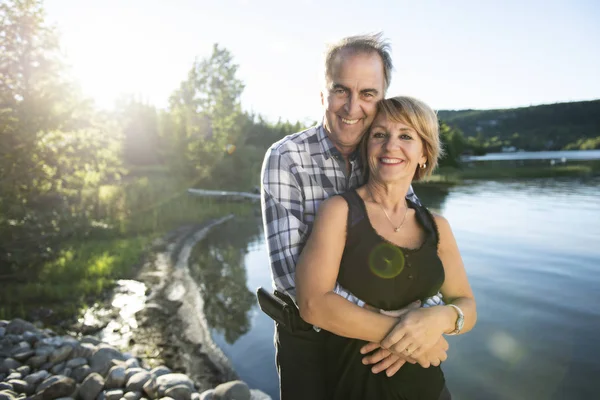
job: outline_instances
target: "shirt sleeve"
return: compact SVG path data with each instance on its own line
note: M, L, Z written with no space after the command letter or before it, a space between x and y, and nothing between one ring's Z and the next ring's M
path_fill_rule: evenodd
M291 161L289 155L281 154L278 149L270 149L265 156L261 176L261 204L267 249L275 287L286 292L295 298L295 267L300 253L306 241L308 227L303 221L304 210L303 193L298 176L298 171Z

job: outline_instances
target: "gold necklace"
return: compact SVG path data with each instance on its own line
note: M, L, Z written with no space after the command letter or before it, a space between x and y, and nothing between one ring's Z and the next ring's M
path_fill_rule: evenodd
M408 209L406 202L405 203L405 212L402 220L400 225L396 227L385 209L382 204L378 203L375 199L369 187L367 185L367 192L368 190L370 196L373 201L374 202L379 205L384 213L384 214L392 226L395 232L399 232L400 229L403 225L405 221Z

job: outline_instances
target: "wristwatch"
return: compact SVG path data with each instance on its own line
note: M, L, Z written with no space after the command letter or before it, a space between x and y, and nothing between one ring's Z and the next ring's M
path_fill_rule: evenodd
M455 309L458 315L455 325L455 329L451 332L450 333L446 333L446 335L455 335L459 334L462 329L464 325L464 315L461 309L457 306L453 304L447 304L447 306L449 306Z

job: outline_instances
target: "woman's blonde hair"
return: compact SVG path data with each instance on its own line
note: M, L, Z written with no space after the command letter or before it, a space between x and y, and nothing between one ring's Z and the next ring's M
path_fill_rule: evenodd
M382 100L378 104L377 116L382 114L390 121L403 123L409 126L415 130L421 139L423 144L423 153L426 158L426 168L417 167L413 180L420 180L432 174L433 170L437 167L439 158L443 155L439 134L439 124L437 116L434 110L422 101L412 97L404 96L399 96ZM367 144L370 135L370 131L365 134L361 143L361 153L365 174L365 178L368 178Z

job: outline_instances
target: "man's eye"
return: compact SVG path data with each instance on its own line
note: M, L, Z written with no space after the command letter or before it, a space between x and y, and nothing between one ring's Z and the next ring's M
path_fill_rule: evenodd
M339 88L335 89L334 88L334 93L337 94L345 94L346 90L345 92L345 89Z

